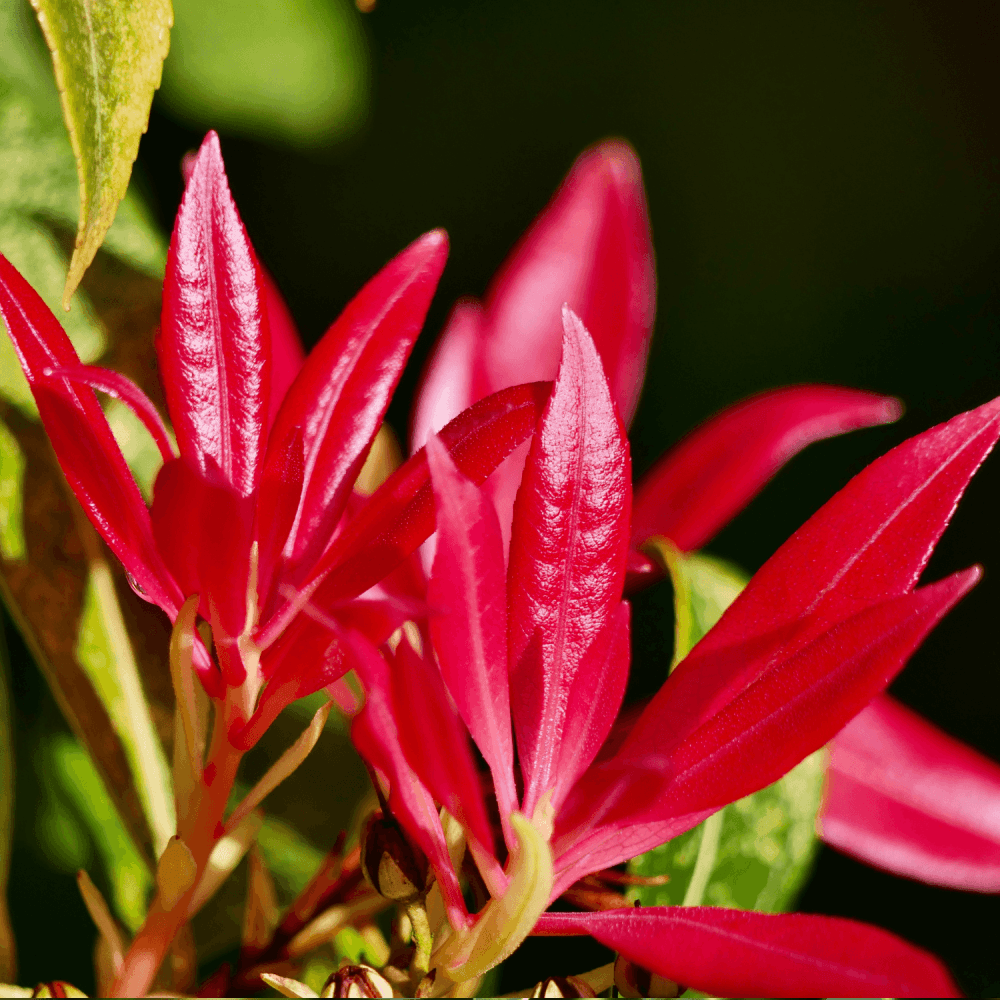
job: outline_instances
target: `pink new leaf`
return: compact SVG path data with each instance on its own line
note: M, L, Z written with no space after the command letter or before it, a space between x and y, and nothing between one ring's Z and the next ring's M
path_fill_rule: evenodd
M138 386L125 376L113 370L87 365L78 365L45 370L45 375L64 378L102 392L125 403L146 428L160 452L164 462L172 461L175 456L165 425L154 405Z
M596 758L612 727L624 697L630 662L629 625L631 612L627 602L620 602L605 627L588 649L573 680L566 707L566 721L558 761L554 770L556 781L552 800L557 812L572 786Z
M304 364L306 355L296 326L286 303L274 279L262 265L260 271L264 296L264 303L271 340L271 377L267 426L271 428L285 396Z
M567 303L590 332L607 374L612 396L626 424L632 422L641 389L655 311L655 277L652 242L639 162L632 148L622 142L605 142L583 153L548 206L510 254L487 293L486 306L490 327L480 360L487 391L533 379L553 379L559 366L563 335L559 310Z
M92 389L62 377L45 375L46 370L80 367L80 360L61 326L43 301L6 258L0 255L0 310L58 460L72 490L95 527L147 597L174 618L183 599L156 549L147 509Z
M391 684L388 665L369 643L355 633L347 633L345 637L353 656L354 665L365 689L365 704L352 722L351 737L360 754L386 775L389 785L388 803L392 813L415 839L434 868L452 927L463 930L470 922L457 877L449 856L439 816L432 797L409 763L399 741L399 733L392 706Z
M162 325L157 345L162 380L181 455L204 472L208 458L239 493L249 495L258 484L266 432L271 350L258 263L228 187L217 135L211 131L205 138L190 175L171 239L164 286Z
M426 451L436 504L437 548L428 594L430 609L429 628L445 682L471 734L491 769L505 832L510 814L518 806L513 771L513 756L507 666L506 573L499 524L492 505L475 486L458 472L444 445L434 435L427 440Z
M287 393L273 425L267 460L284 455L285 441L293 434L302 433L304 462L303 488L299 508L283 549L284 558L293 566L313 561L328 544L425 317L447 257L447 236L437 229L418 239L389 263L358 293L312 352Z
M530 816L540 797L555 784L559 748L566 721L566 708L573 680L586 651L603 630L620 599L626 560L631 493L629 448L594 344L579 319L567 309L564 314L564 355L557 381L532 443L514 510L508 581L509 667L515 732L525 781L524 810Z
M780 657L763 675L672 750L670 737L657 741L648 735L656 722L651 716L643 719L647 740L642 744L631 741L616 758L619 762L645 754L665 754L669 785L656 803L654 819L725 805L770 784L827 741L889 683L933 627L978 580L982 572L976 566L940 582L871 607L838 624L791 657ZM667 698L659 704L661 729L673 718Z
M400 745L411 767L434 797L462 824L478 848L492 856L494 845L484 803L481 783L468 744L468 735L453 706L436 665L417 654L403 635L391 668L392 701ZM494 860L493 878L496 884L503 884L499 866Z
M590 935L650 971L685 986L717 996L818 997L830 996L957 997L961 995L945 968L936 958L884 930L846 919L800 914L768 914L711 907L655 907L594 913L546 913L536 926L536 935Z
M1000 892L1000 766L949 736L888 696L879 697L834 739L818 826L825 842L876 867L934 884L977 892Z
M662 699L671 701L674 737L679 741L755 680L770 662L766 656L746 654L747 648L772 646L771 657L780 653L770 637L781 635L780 651L784 657L803 647L832 625L875 603L907 592L913 587L971 478L1000 435L1000 402L1000 398L907 440L868 466L817 512L765 564L713 628L678 667L646 712L655 716ZM644 726L640 719L629 740L644 741ZM734 655L719 655L729 649Z
M425 452L421 449L383 483L340 533L315 568L312 578L303 585L303 593L312 594L322 607L359 595L391 572L434 531L434 501ZM548 382L513 387L494 394L464 412L441 431L440 437L461 472L474 483L481 484L503 459L531 435L552 386ZM287 623L282 614L269 623L259 642L267 646ZM294 605L290 605L286 612L294 614Z
M632 539L635 548L654 535L665 536L685 552L701 548L761 490L785 463L811 443L853 430L897 420L902 410L898 401L892 398L834 386L804 385L778 389L755 396L727 408L693 431L651 469L637 487L633 512Z

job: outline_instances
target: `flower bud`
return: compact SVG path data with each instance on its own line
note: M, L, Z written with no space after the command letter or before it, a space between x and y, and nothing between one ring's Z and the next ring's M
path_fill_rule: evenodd
M32 992L31 996L39 998L86 998L86 994L70 984L62 981L53 981L46 983L39 983Z
M409 843L399 826L392 820L375 813L369 820L362 840L361 865L365 876L376 891L385 898L398 902L409 902L423 895L429 885L429 868L425 856L416 846Z
M533 998L596 998L596 992L580 977L570 976L568 977L549 977L538 984L530 995Z
M614 964L614 982L622 998L675 998L685 991L685 987L679 985L670 980L651 972L618 954Z
M387 980L376 970L366 965L345 965L328 979L321 993L322 998L390 998L394 996L393 989Z

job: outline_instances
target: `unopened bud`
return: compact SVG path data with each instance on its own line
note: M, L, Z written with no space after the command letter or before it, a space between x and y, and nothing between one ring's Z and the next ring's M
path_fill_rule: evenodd
M41 983L36 986L31 995L32 997L43 998L86 998L86 994L70 984L62 981L54 981L46 983Z
M596 998L596 993L582 978L574 976L567 977L549 977L538 984L530 995L534 998Z
M429 870L426 858L418 848L408 842L399 826L379 813L375 813L368 822L362 842L361 865L365 876L376 891L385 898L398 902L412 901L423 895L428 887Z
M384 977L374 969L365 965L346 965L333 974L327 981L321 993L322 998L390 998L394 996L393 988Z
M674 998L679 996L686 988L666 978L653 973L619 954L614 962L614 982L622 998Z

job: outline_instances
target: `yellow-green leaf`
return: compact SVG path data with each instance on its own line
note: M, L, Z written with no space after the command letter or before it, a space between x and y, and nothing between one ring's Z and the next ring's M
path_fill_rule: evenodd
M716 622L745 586L749 578L739 567L720 559L700 553L682 553L666 538L651 538L643 549L659 562L669 574L674 588L675 622L675 645L672 669L689 653L691 649Z
M80 215L76 241L63 296L66 305L108 232L127 187L141 136L147 126L153 94L160 81L163 60L168 52L172 12L169 0L31 0L52 54L63 110L76 161L80 190Z

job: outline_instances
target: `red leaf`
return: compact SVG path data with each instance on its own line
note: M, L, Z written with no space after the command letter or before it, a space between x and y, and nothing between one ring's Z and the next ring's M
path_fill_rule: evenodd
M669 698L678 742L755 680L768 665L768 657L787 656L804 647L833 624L877 602L905 593L913 587L971 478L1000 435L1000 402L1000 398L907 440L868 466L817 512L765 564L713 628L678 667L647 710L658 714L657 702ZM748 653L748 647L769 651L767 656ZM640 739L641 721L629 740Z
M382 771L389 783L388 805L391 811L417 843L434 868L452 927L459 930L468 926L469 920L456 873L449 857L438 811L430 794L408 762L400 744L397 725L392 708L389 669L382 657L362 638L348 633L347 637L354 655L353 660L366 692L365 705L354 719L351 730L352 740L364 759Z
M302 586L303 597L310 596L323 607L359 595L390 573L434 531L434 503L425 454L422 449L388 478L339 534L314 570L313 577ZM501 391L471 407L442 430L440 437L462 473L474 483L481 483L506 456L532 433L551 387L549 383L537 383ZM267 647L298 611L293 603L266 625L258 641Z
M486 814L479 777L468 744L467 733L454 709L436 665L415 653L404 634L397 649L391 671L392 701L400 744L411 766L436 799L461 823L486 851L493 852L493 840Z
M267 459L283 458L285 442L295 433L302 433L304 460L303 490L297 515L284 546L283 555L294 566L308 565L324 550L339 519L425 317L447 256L447 236L439 229L422 236L390 262L358 293L313 351L287 393L272 430Z
M286 303L274 279L266 269L260 266L266 316L271 338L271 375L267 427L272 426L284 397L303 366L306 357L296 326Z
M125 403L151 435L160 452L164 462L169 462L175 457L165 425L151 400L130 379L116 371L88 365L77 365L46 370L49 375L64 378L103 392Z
M660 769L663 790L648 805L624 793L622 809L603 822L626 822L626 813L638 820L662 819L725 805L770 784L827 741L888 684L931 629L980 578L978 566L913 592L875 605L839 623L795 654L760 655L767 667L761 676L682 741L674 740L671 730L684 727L670 699L670 680L644 714L623 749L594 775L591 782L651 787L649 774L636 773L638 764ZM576 791L579 803L596 790L581 785ZM739 650L722 652L719 656L739 655Z
M860 428L895 421L902 411L896 399L833 386L805 385L772 390L729 407L693 431L650 470L637 486L633 513L632 542L637 548L654 535L666 536L685 552L702 547L752 499L789 459L813 442Z
M410 441L411 453L424 446L430 434L439 432L450 420L488 394L489 390L476 379L478 351L484 334L484 310L476 300L460 300L454 308L423 373L414 408Z
M545 913L533 933L549 935L590 935L646 969L685 986L717 996L819 997L828 996L959 997L958 989L939 959L879 928L845 919L801 914L768 914L711 907L655 907L590 913Z
M181 454L203 472L210 458L229 483L244 497L257 487L265 442L271 351L258 263L228 188L217 135L209 131L195 161L176 220L167 260L161 332L157 344L162 381Z
M560 309L567 303L590 332L607 373L611 394L626 424L632 420L641 390L655 311L655 278L652 242L639 162L632 148L621 142L605 142L583 153L548 206L510 254L487 293L486 308L489 318L489 334L480 357L486 392L533 379L553 379L559 366L563 337Z
M567 705L574 678L588 648L599 636L620 601L628 543L629 510L631 498L629 449L594 344L579 319L566 309L563 361L553 392L534 437L514 511L508 582L508 662L518 754L525 780L524 811L529 817L542 794L554 786Z
M886 695L881 696L834 738L819 823L825 842L876 867L934 884L978 892L1000 892L1000 766L949 736Z
M54 315L16 269L0 254L0 310L36 402L47 433L67 481L92 523L135 581L145 597L175 617L183 598L156 549L147 510L93 391L64 378L45 376L46 369L78 368L80 360Z
M499 525L491 504L476 487L459 473L443 444L434 436L428 439L426 449L436 503L437 547L428 595L430 610L429 627L444 679L462 717L491 770L506 836L509 814L518 807L513 770L513 753L507 667L506 574Z
M588 649L581 662L570 690L566 708L566 720L557 763L554 769L556 779L552 802L557 812L573 785L596 758L610 731L623 701L630 663L630 609L627 602L620 602L603 630Z

